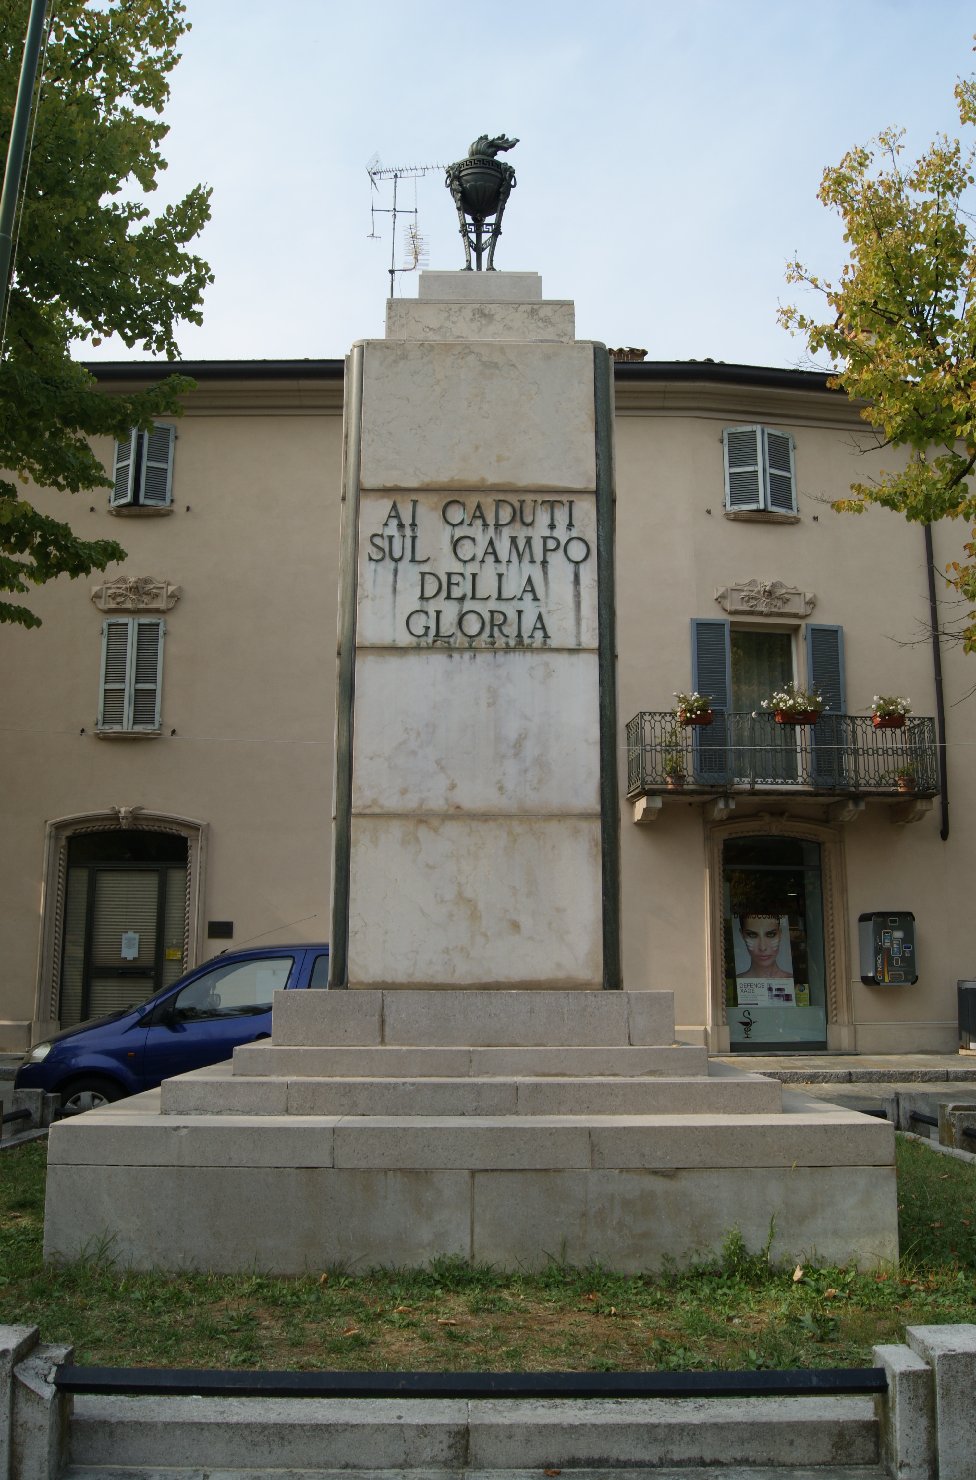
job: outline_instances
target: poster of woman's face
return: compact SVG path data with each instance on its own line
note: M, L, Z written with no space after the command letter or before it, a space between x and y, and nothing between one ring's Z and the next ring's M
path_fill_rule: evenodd
M733 940L735 953L738 1003L795 1003L792 952L788 917L755 913L742 913L733 918Z

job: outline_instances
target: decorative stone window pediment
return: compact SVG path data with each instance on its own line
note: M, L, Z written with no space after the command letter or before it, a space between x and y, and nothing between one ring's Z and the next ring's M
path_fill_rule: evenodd
M715 601L730 615L768 616L804 618L810 615L816 604L816 594L804 592L783 582L754 579L744 582L736 582L715 591Z
M129 577L121 576L95 587L91 594L91 599L98 609L104 612L125 611L167 611L173 609L181 594L181 587L150 577Z

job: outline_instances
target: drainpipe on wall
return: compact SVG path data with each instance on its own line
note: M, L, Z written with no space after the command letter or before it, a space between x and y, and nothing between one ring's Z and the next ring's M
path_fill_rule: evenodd
M946 729L940 630L934 567L934 554L931 524L925 523L924 528L926 562L936 701L936 714L941 810L940 838L944 841L949 838L949 813L946 754Z

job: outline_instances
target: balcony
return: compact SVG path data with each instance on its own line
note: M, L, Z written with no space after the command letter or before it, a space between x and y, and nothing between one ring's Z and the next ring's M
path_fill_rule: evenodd
M689 800L777 795L797 800L847 802L849 806L835 809L838 820L850 820L870 797L888 798L901 804L896 820L913 821L928 809L940 783L934 719L909 715L901 728L875 728L871 717L823 714L815 725L779 725L772 714L716 714L711 725L680 727L672 711L639 713L627 723L628 797L632 800L676 795Z

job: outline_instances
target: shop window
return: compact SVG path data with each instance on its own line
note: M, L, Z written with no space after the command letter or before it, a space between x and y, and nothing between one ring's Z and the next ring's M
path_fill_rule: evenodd
M794 462L794 444L791 436L760 426L728 428L723 433L725 472L725 504L727 512L748 511L787 515L796 515L796 496Z
M726 840L723 849L723 912L725 943L725 990L732 1052L782 1051L785 1047L817 1049L826 1048L826 974L820 844L797 839L749 836Z
M172 503L172 480L175 427L165 424L155 424L148 432L133 428L127 437L116 442L113 489L109 501L112 510L169 510Z

